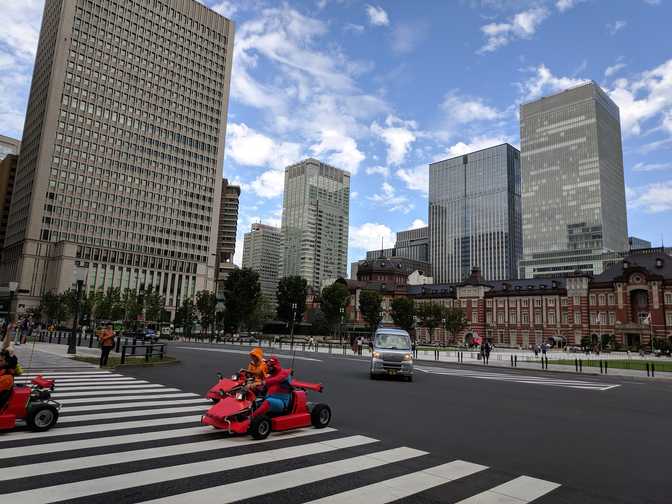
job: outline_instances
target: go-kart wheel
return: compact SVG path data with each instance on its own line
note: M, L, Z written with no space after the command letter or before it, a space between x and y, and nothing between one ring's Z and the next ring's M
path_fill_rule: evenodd
M48 430L55 425L58 419L58 410L52 405L46 404L33 407L27 417L26 421L29 428L34 431L39 432Z
M210 398L210 400L213 404L217 404L218 403L220 399L218 398Z
M264 439L268 437L271 431L271 420L268 416L264 415L260 415L260 416L253 418L250 423L249 432L251 436L255 439L259 440Z
M331 420L332 414L329 406L325 404L318 404L313 407L311 414L311 419L312 425L316 428L323 428L328 426Z

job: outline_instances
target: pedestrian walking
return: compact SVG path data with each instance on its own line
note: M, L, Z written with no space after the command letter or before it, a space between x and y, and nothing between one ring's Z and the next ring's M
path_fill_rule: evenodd
M363 338L360 336L357 340L357 353L358 355L362 355L363 342Z
M489 364L489 357L493 347L492 348L492 344L490 342L486 342L485 345L485 355L484 353L485 363L486 365Z
M316 350L316 348L315 341L313 336L310 336L308 343L308 349L311 350L311 349Z
M115 335L111 325L108 325L102 332L100 336L101 355L99 364L101 368L107 366L109 354L114 346L114 341Z

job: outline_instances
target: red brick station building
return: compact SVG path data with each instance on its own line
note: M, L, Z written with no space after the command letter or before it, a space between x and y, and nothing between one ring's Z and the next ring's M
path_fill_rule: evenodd
M380 259L360 263L357 280L337 280L348 284L352 295L347 311L347 324L358 324L363 322L358 309L359 293L366 289L379 291L383 296L384 323L392 323L389 315L391 300L400 296L414 298L418 303L433 302L463 309L469 324L455 339L456 343L469 342L474 339L485 337L496 345L526 348L536 344L579 345L584 337L589 337L597 345L607 334L617 347L627 348L650 347L652 337L669 341L672 337L672 257L662 249L650 249L627 256L596 276L578 272L567 277L501 281L484 281L476 268L465 282L455 284L436 284L410 285L394 259ZM438 327L432 337L435 343L445 344L451 342L451 336ZM429 342L427 330L419 327L416 336L420 342Z

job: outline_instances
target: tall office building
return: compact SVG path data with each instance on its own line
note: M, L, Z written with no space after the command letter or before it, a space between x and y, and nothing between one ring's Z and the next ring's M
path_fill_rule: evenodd
M244 234L244 240L242 266L256 271L259 275L262 294L267 301L275 306L277 300L276 296L282 251L282 234L279 228L259 223L252 223L250 232Z
M323 280L347 276L347 262L350 184L350 176L348 172L323 163L315 159L310 158L286 168L285 173L282 224L283 244L282 277L299 275L307 281L309 286L320 289Z
M230 185L225 177L222 181L217 246L217 294L221 295L224 280L235 267L233 260L235 252L240 190L240 186Z
M21 142L16 139L2 135L0 135L0 161L2 161L6 155L18 155L20 151Z
M0 252L1 254L4 244L6 231L16 172L18 157L12 154L5 154L4 159L0 159Z
M374 260L383 257L396 257L410 259L417 261L429 262L429 227L425 227L402 231L396 233L395 247L378 250L367 251L366 256L367 260Z
M87 289L115 287L141 289L153 286L165 294L169 310L200 289L214 289L218 220L233 41L233 23L194 0L111 1L107 2L46 0L7 230L5 255L0 280L18 281L24 307L37 303L46 290L62 291L72 286L74 277L85 270Z
M479 267L485 280L497 280L517 278L517 264L522 251L520 154L518 150L509 144L503 144L435 163L429 164L429 212L430 260L435 283L459 282L467 278L474 267Z
M636 237L632 236L628 238L629 250L635 250L648 249L652 248L652 242Z
M563 274L578 270L601 273L602 269L600 258L603 252L628 250L628 241L619 107L592 81L571 89L522 105L520 111L523 193L523 231L524 257L521 263L521 274L528 278L532 277Z

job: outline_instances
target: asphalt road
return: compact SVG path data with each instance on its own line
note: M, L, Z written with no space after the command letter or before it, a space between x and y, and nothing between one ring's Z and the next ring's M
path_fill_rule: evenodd
M563 486L543 499L543 503L670 503L670 466L672 423L672 383L613 377L593 377L562 374L416 362L425 372L417 372L413 383L396 380L369 380L368 359L297 352L294 366L296 379L322 382L326 393L311 400L330 403L334 414L332 426L345 433L363 434L400 445L428 451L447 460L460 459L490 466L502 474L525 475L559 483ZM123 373L203 395L215 381L215 372L231 373L247 364L246 348L174 343L169 352L180 360L180 364L142 368L125 368ZM290 365L286 350L278 353L284 366ZM569 388L577 381L585 388ZM594 383L596 387L607 385L601 390L589 386Z

